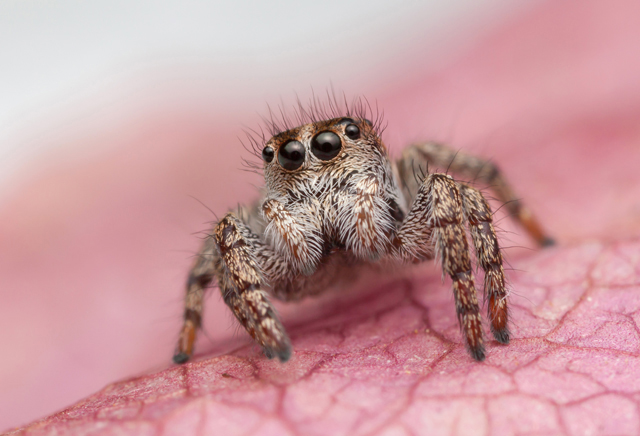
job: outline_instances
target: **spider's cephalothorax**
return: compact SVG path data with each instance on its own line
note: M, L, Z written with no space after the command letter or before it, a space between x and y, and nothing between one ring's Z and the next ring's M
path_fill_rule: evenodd
M270 279L280 279L300 274L308 275L314 272L322 258L334 248L345 249L360 259L375 259L391 253L393 235L399 222L393 217L402 217L406 212L403 196L395 180L385 147L368 121L349 118L337 118L292 129L274 137L264 146L268 153L274 152L274 159L265 163L266 198L262 204L262 211L267 224L265 231L266 240L282 258L287 271L285 277L273 276L269 268L265 271Z
M495 339L502 343L509 343L507 302L502 257L493 225L491 208L478 190L445 174L435 173L417 178L414 168L431 164L488 183L513 215L541 245L550 243L529 211L519 201L496 167L489 162L453 151L449 147L429 142L408 147L395 163L391 162L375 125L362 117L347 116L312 122L275 134L262 148L265 188L263 198L253 206L228 214L217 223L212 234L207 238L189 277L185 306L184 323L174 361L182 364L192 355L196 331L200 327L204 289L215 278L225 301L241 324L263 349L266 355L285 361L290 357L291 345L286 332L276 315L267 295L288 301L319 292L338 280L355 264L373 263L382 259L411 263L436 258L441 262L443 270L452 280L456 309L466 345L474 359L483 360L485 356L482 327L467 237L467 228L471 236L477 261L485 273L484 286L491 330Z

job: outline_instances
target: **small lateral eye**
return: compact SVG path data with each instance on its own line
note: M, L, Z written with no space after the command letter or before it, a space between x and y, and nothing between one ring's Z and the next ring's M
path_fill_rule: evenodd
M320 159L326 161L330 160L337 156L341 150L342 144L340 137L333 132L329 131L319 132L316 136L314 136L311 142L311 149L314 155Z
M268 146L262 150L262 156L263 160L267 163L269 163L273 160L274 156L274 151L272 147Z
M346 136L353 140L360 138L360 130L358 126L354 124L350 124L346 126L345 131Z
M278 155L278 160L281 166L285 169L291 171L298 169L303 164L305 157L305 150L303 145L298 141L293 140L286 143L279 148Z

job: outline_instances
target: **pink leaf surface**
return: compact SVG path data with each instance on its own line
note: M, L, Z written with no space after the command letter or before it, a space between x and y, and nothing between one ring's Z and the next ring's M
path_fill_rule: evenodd
M179 435L195 434L258 435L474 434L478 435L543 434L637 434L640 430L640 329L640 238L603 245L595 242L548 250L513 263L520 272L511 272L512 285L519 295L512 295L513 339L509 347L490 342L486 363L472 362L460 340L448 285L441 284L438 272L421 269L415 275L372 286L351 295L329 298L302 310L306 322L289 326L296 353L287 365L267 360L251 345L221 356L209 358L113 384L74 406L12 434L26 435L70 433L103 435L120 434Z
M397 72L403 79L383 90L379 102L390 125L384 138L395 153L406 143L434 137L497 161L517 190L561 244L545 251L509 249L513 341L508 347L489 342L486 363L474 363L461 346L449 282L442 283L436 265L420 266L397 277L371 277L350 289L297 304L278 306L293 338L294 356L286 365L264 359L242 334L232 337L229 313L217 297L209 299L204 323L214 342L200 338L198 359L183 367L167 367L178 329L182 283L189 264L187 256L165 254L178 248L196 249L197 239L184 243L187 234L211 217L179 195L192 194L219 212L252 195L228 165L239 161L242 149L210 147L212 143L237 144L237 131L228 127L229 116L220 111L166 112L65 140L81 144L116 144L96 158L59 163L22 187L0 210L0 275L3 279L0 325L3 354L1 369L0 417L14 425L6 411L34 419L23 410L58 410L93 392L99 392L61 411L10 434L182 434L261 434L498 435L521 434L564 435L640 433L640 335L638 328L640 297L640 55L639 4L630 2L613 7L603 1L584 5L548 2L501 30L443 70L420 77L420 69ZM501 219L503 246L531 244L508 219Z

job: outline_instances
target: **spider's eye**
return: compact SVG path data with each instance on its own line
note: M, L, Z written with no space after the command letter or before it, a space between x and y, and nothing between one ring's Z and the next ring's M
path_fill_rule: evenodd
M320 159L326 161L331 160L339 154L342 144L340 137L336 134L329 131L325 131L317 134L311 141L311 148L314 155Z
M305 157L305 150L303 144L297 141L292 140L280 147L278 154L278 160L280 164L284 169L292 171L298 169L303 164Z
M359 138L360 136L360 130L358 126L354 124L348 124L345 129L345 133L349 138L354 140Z
M263 149L262 153L262 157L263 159L266 163L270 163L273 159L274 155L274 151L272 147L268 146Z

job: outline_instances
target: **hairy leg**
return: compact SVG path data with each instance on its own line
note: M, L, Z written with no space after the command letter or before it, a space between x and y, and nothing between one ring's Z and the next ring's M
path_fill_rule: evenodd
M511 185L507 182L499 168L494 163L458 151L448 146L433 142L427 142L410 146L406 148L397 163L398 170L409 194L415 193L418 187L418 183L413 175L416 167L430 165L443 169L470 179L476 179L488 185L514 218L518 221L535 241L542 246L553 245L554 241L544 232L538 221L531 212L516 195Z
M220 221L214 232L221 259L218 280L225 303L230 307L234 315L247 331L262 347L269 358L277 357L283 362L289 359L291 352L291 347L289 339L284 328L278 319L274 309L268 299L263 287L263 275L256 257L257 248L250 239L256 238L238 217L231 213Z
M203 290L215 274L224 300L240 323L261 347L269 358L277 357L283 362L289 359L291 352L290 341L271 304L264 289L263 269L257 257L265 255L259 251L264 248L243 222L234 213L228 213L217 225L212 236L204 243L203 252L190 275L186 301L185 321L178 345L178 351L174 357L175 363L185 363L193 351L196 330L200 325ZM214 255L207 255L210 251Z
M442 174L430 174L422 183L406 218L398 232L395 244L400 256L407 261L413 257L419 260L425 259L425 247L431 245L435 247L436 256L441 261L443 272L450 276L452 280L457 315L469 351L474 359L482 361L485 357L481 320L464 223L462 199L457 185L449 176Z
M217 258L217 251L214 238L211 235L206 238L202 248L189 274L185 302L184 321L180 334L176 352L173 358L174 362L179 364L187 362L193 353L194 345L197 331L201 325L203 306L204 290L210 283L214 275L215 271L214 265Z
M503 259L492 222L492 213L489 205L480 192L476 189L464 184L458 184L462 199L463 211L465 215L476 251L476 257L485 274L484 283L484 290L488 303L488 314L492 333L496 340L502 343L509 343L507 294L505 284L503 265Z

